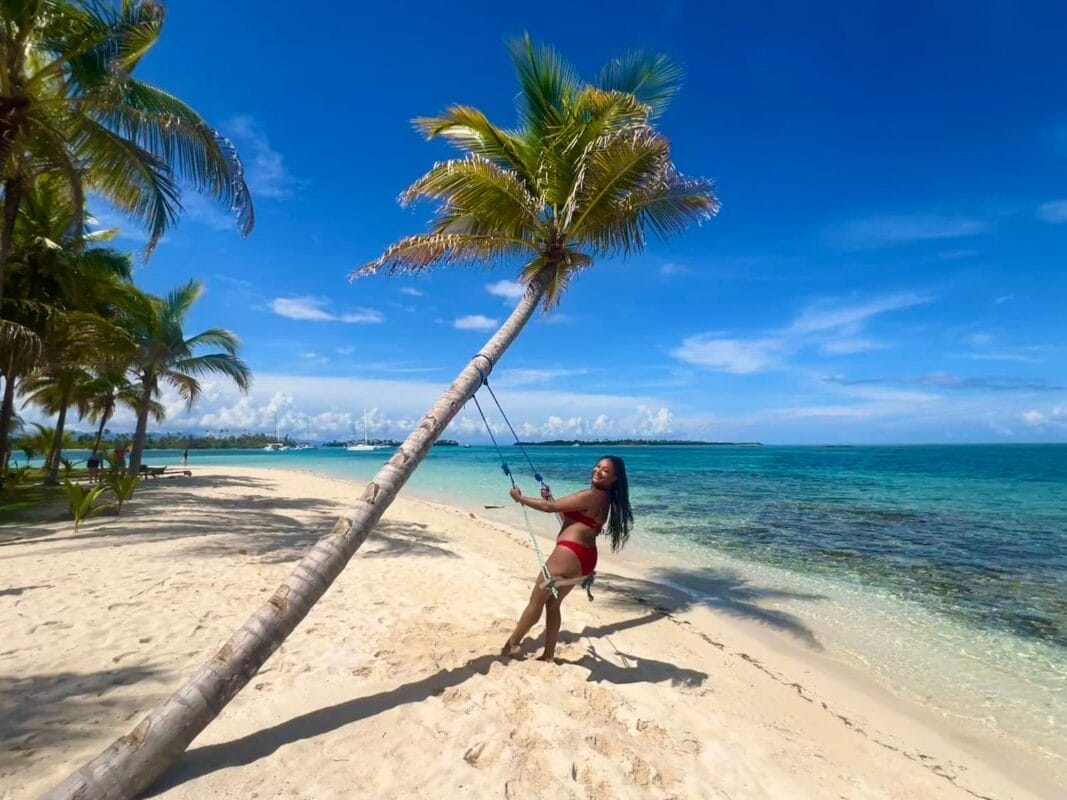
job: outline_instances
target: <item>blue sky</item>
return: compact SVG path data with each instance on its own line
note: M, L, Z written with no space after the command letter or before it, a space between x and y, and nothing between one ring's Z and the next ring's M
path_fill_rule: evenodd
M208 286L188 331L224 324L239 334L257 382L249 397L210 381L202 402L188 415L172 397L169 430L272 430L276 411L283 434L346 437L367 407L373 435L400 436L416 421L515 303L512 268L442 270L420 278L345 280L393 240L424 228L429 208L400 209L397 194L450 150L416 136L409 121L457 102L478 106L499 124L513 124L516 87L504 40L525 31L555 46L586 76L612 57L639 48L667 52L687 69L684 89L661 123L683 172L715 178L723 205L720 216L672 242L655 242L638 258L601 260L577 281L555 313L534 321L499 366L496 385L526 437L645 436L795 443L1067 441L1067 93L1067 64L1062 45L1067 9L1062 3L561 3L395 3L368 10L348 2L292 3L172 1L162 40L143 65L140 76L181 96L238 144L257 204L257 229L243 241L220 208L188 195L187 216L136 275L141 286L160 292L196 276ZM473 408L448 433L465 441L481 441ZM123 242L136 248L140 233L126 225Z

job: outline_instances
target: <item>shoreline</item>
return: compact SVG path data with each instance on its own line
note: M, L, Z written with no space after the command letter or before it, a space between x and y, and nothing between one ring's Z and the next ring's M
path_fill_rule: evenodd
M701 731L695 730L697 723L689 720L689 730L696 735L704 754L730 740L733 754L751 762L746 768L769 770L776 776L773 783L786 794L775 792L767 781L732 784L735 789L747 786L751 790L741 796L823 796L814 788L843 779L841 786L855 787L846 797L883 796L873 791L880 781L898 775L911 790L892 784L896 797L958 796L1023 797L1054 797L1058 789L1040 776L1038 767L980 741L973 741L947 730L948 721L888 691L871 674L864 675L839 658L804 647L793 638L752 621L685 598L685 587L672 587L656 579L656 565L632 553L622 558L605 553L594 592L598 601L590 605L577 591L564 607L564 633L559 654L565 663L531 675L544 691L552 692L554 684L580 678L572 673L593 669L587 677L591 682L599 669L618 679L594 680L596 688L615 687L604 691L619 693L632 704L656 708L658 704L709 705L703 710L712 716ZM499 632L510 625L525 599L528 585L537 568L526 532L499 522L474 509L448 505L404 491L383 519L384 532L373 533L336 583L350 584L344 588L345 597L355 597L356 606L339 615L343 620L360 611L358 590L361 572L382 566L381 546L409 555L411 564L393 558L389 563L395 570L432 566L438 579L461 593L485 593L485 601L466 609L465 617L483 618L493 640L504 637ZM154 499L185 493L189 487L209 499L224 490L213 485L224 485L234 493L236 505L251 505L250 513L264 515L269 528L279 509L299 508L302 513L314 513L317 524L332 520L332 514L348 500L356 499L361 483L308 470L267 467L196 467L193 479L181 479L148 487L121 518L100 518L103 522L89 521L78 536L71 535L66 525L51 525L55 531L30 540L39 544L10 544L0 549L0 557L17 558L30 574L34 563L44 570L74 565L55 564L54 556L66 553L72 559L78 551L76 540L97 533L105 539L116 537L106 529L132 525L147 541L141 546L166 551L175 541L164 535L156 536L157 529L176 525ZM264 601L299 553L286 551L286 559L277 558L279 540L289 547L299 537L300 553L311 539L291 533L296 522L278 519L278 530L254 542L256 548L242 550L232 539L235 533L207 532L196 514L205 514L196 499L189 501L194 519L186 523L180 536L208 536L219 541L205 553L211 560L205 568L219 568L215 561L223 555L250 560L241 569L265 570L253 596L241 596L228 603L226 616L241 620L255 607L247 603ZM439 617L447 627L458 628L465 618L453 619L446 599L435 593L434 584L415 587L405 584L385 587L410 614L425 614L424 625L437 625ZM312 633L319 627L319 606L333 604L341 588L335 585L298 629L267 664L253 683L266 674L284 670L285 651L311 648L312 662L321 657ZM259 692L251 685L192 746L185 759L196 761L196 751L218 747L243 724L255 736L256 725L231 712L234 706L249 704ZM81 757L105 746L114 736L127 732L137 715L149 709L138 702L138 708L94 740L93 746L76 755L48 751L48 758L63 765L52 769L50 778L58 778ZM353 680L350 674L331 689L348 695L360 693L360 677L376 678L377 660L397 659L392 669L404 672L404 651L390 648L388 656L367 652L358 670L366 673ZM200 796L223 774L246 781L256 779L248 773L256 767L238 767L207 775L165 791L167 797ZM521 699L523 682L511 687L512 672L533 667L528 661L498 666L493 658L476 677L485 674L490 694L500 688L491 681L495 676ZM679 670L667 662L654 661L677 651L691 654L691 666L705 671L681 670L682 676L702 675L695 693L690 692L696 679L674 681ZM23 678L11 665L22 663L17 648L0 654L0 672L13 675L17 682ZM611 623L602 619L616 614L621 607L640 612L641 628L631 629L626 621ZM211 651L195 649L184 652L172 672L197 666ZM503 583L498 592L486 593L484 587L468 585L467 573L499 579ZM382 609L371 629L397 623L387 600L382 600ZM245 496L248 484L271 484L275 488L254 501ZM613 636L574 635L584 622L586 631L618 626ZM484 655L474 656L487 646L476 633L467 632L475 662ZM176 689L175 676L168 676L158 688L146 677L140 682L152 684L155 693ZM260 726L269 729L278 722L278 707L260 719ZM42 659L31 659L22 665L63 661L62 653L49 653ZM651 716L647 721L680 736L670 721ZM241 592L250 589L236 580L223 587L223 596L228 591ZM652 754L663 756L661 775L668 775L671 758L652 747ZM212 628L216 638L231 633L224 619ZM624 637L655 639L641 648L625 641ZM390 525L412 525L408 536L394 534ZM822 775L816 765L826 760L837 766ZM553 701L535 697L534 716L542 713L542 703ZM0 786L8 797L6 785L9 776L6 769L0 773ZM448 657L439 653L428 658L433 664L448 662ZM549 746L544 754L549 763L561 753ZM48 558L33 560L40 545L51 554ZM26 608L34 593L18 596L19 605ZM876 769L872 761L887 760L893 763L889 767ZM121 558L123 545L113 541L114 556ZM425 658L417 648L413 661L424 666ZM588 786L597 783L575 779L591 797ZM470 759L463 757L460 773L471 768ZM113 634L121 639L134 636L136 630ZM16 630L15 641L30 645L34 639L19 637ZM696 769L693 780L712 780ZM260 525L250 518L250 530L258 534ZM790 769L776 767L785 754ZM672 676L666 685L653 679L664 675ZM202 595L194 581L185 588ZM150 587L137 597L151 596L155 590ZM79 641L79 647L92 648L92 641ZM565 734L568 726L562 720L555 721ZM57 647L66 643L64 636L51 643ZM477 709L464 712L464 716L478 717ZM384 572L379 579L387 584L392 577ZM290 643L299 636L304 644L295 647ZM728 684L734 691L724 693L721 684ZM398 641L395 632L386 637L387 641ZM33 787L39 791L47 787L39 781ZM228 796L248 796L235 789ZM284 695L271 705L287 703ZM629 796L624 791L603 796ZM264 568L263 557L268 558L270 569ZM428 593L433 601L416 597ZM588 682L580 680L574 685L579 688ZM706 796L710 794L683 794L679 796ZM598 716L595 724L608 724ZM790 785L787 775L792 775L796 782ZM328 663L323 674L331 676ZM22 556L19 547L31 551ZM733 728L745 728L744 736ZM683 760L696 755L682 753ZM716 771L722 781L731 780ZM94 549L89 556L103 555ZM93 575L79 578L91 582ZM841 771L852 773L848 780ZM449 550L447 557L437 551ZM376 630L363 631L367 637ZM31 635L40 625L32 625ZM634 723L641 730L641 719Z
M924 701L918 691L894 685L867 668L858 654L837 648L829 650L818 643L819 630L775 629L745 616L728 616L700 604L709 596L696 588L658 577L657 573L664 565L655 561L665 555L677 559L678 553L642 549L639 540L621 554L603 553L598 573L609 563L611 571L646 580L651 577L671 591L694 598L695 604L687 613L708 627L721 626L723 638L741 641L735 654L782 683L785 676L761 662L784 658L795 675L803 673L811 686L805 687L792 680L784 682L804 697L806 691L814 693L805 698L818 703L851 728L857 723L832 709L832 702L820 698L846 695L858 700L859 706L868 701L876 702L881 713L898 716L904 725L914 725L934 735L927 748L935 748L938 736L965 750L974 749L981 759L1025 786L1033 776L1051 768L1041 755L1003 733ZM450 502L404 488L401 495L446 513L462 513L472 515L508 534L516 543L530 550L531 568L536 571L536 561L525 530L505 519L515 508L506 504L493 509L463 504L460 496ZM362 483L310 469L297 469L303 473L353 487L353 499ZM554 538L535 524L534 531L546 556ZM1053 797L1054 785L1038 779L1036 785ZM902 740L895 743L882 742L892 750L907 749ZM288 467L264 466L265 470L294 471ZM677 625L693 624L667 614ZM594 590L605 585L598 577ZM757 651L759 659L753 658L748 651ZM584 601L576 591L571 598ZM715 645L724 651L726 646L719 642ZM811 661L817 662L817 669L811 669ZM680 560L670 566L681 566Z

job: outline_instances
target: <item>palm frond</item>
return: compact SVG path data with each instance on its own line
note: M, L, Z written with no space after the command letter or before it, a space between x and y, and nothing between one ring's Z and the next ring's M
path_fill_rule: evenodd
M547 136L542 144L542 186L547 200L555 208L566 208L580 185L582 171L591 151L628 132L648 129L649 109L631 95L609 92L593 87L586 87L578 97L569 119Z
M581 88L577 73L553 48L545 45L536 46L527 34L510 43L512 57L520 83L520 114L525 128L539 138L564 122L568 109L573 103Z
M720 207L712 180L685 178L670 169L613 203L602 206L599 214L586 218L581 229L576 231L576 241L603 252L631 252L643 249L646 242L646 231L650 231L663 240L715 215Z
M172 372L180 372L190 376L211 375L220 375L230 378L242 391L246 391L250 388L252 379L251 371L243 360L230 353L211 353L178 360L174 366Z
M435 117L420 117L413 120L414 127L428 139L441 136L465 152L483 157L501 166L516 171L529 186L532 177L529 158L523 139L515 133L497 127L479 109L461 105L452 105L442 115Z
M401 197L402 204L410 204L420 197L445 201L447 210L434 226L434 233L455 232L454 219L464 217L462 232L503 235L517 237L539 224L540 203L530 194L515 173L479 156L470 156L466 159L441 162L410 186Z
M653 119L660 116L680 89L684 71L679 65L672 63L666 55L636 51L618 59L614 59L604 66L600 74L599 85L604 90L629 94L649 108Z
M611 211L623 197L659 176L669 167L669 142L649 127L632 132L625 132L592 148L583 156L573 195L562 215L569 236L580 237L585 218L610 215Z
M191 351L200 346L208 346L221 347L231 355L236 355L241 343L237 335L227 329L213 328L195 335L185 340L186 347Z
M160 380L168 383L177 389L180 396L185 400L187 408L191 409L201 394L202 388L199 382L192 376L177 370L168 370L158 375Z
M63 185L69 202L69 208L65 209L69 220L68 227L75 228L80 226L85 214L83 175L72 159L64 136L46 121L35 115L27 119L27 128L30 135L25 138L31 160L29 168L33 174L46 175L57 173L64 177ZM54 190L58 187L59 181L49 181ZM80 230L73 230L75 234L80 234Z
M500 257L509 257L531 251L536 252L536 246L528 241L501 236L459 233L422 234L406 237L388 247L378 259L362 266L349 275L350 280L374 274L383 269L387 270L389 274L408 274L417 273L438 265L450 265L479 261L488 263Z
M182 101L163 90L143 82L130 79L123 83L120 97L110 102L101 102L92 97L84 101L84 111L102 124L156 155L173 169L181 180L227 205L234 214L239 228L244 235L250 233L254 224L254 207L244 176L243 164L231 142L205 123L198 113Z
M170 291L162 299L162 317L165 323L170 323L183 320L190 308L202 294L204 289L203 283L195 279L190 279L187 283Z
M40 359L42 351L42 343L40 338L32 329L8 320L0 320L0 372L9 380L14 376L24 374L34 367Z
M72 140L75 155L89 165L87 182L118 208L144 223L149 233L146 254L150 254L166 230L174 225L182 208L180 202L180 191L172 173L165 162L148 151L87 117L78 117L76 123L77 130Z
M568 249L554 258L550 258L545 254L540 254L525 265L520 273L520 280L523 284L528 285L539 279L543 279L545 289L543 307L546 311L554 307L558 304L570 281L578 272L592 265L592 258L586 254L572 249Z
M164 9L161 3L144 0L124 0L117 7L95 2L68 3L48 2L47 12L40 21L39 42L42 50L55 56L52 61L42 65L31 78L30 88L65 75L74 93L82 93L113 85L116 78L132 71L146 52L158 39L164 19Z

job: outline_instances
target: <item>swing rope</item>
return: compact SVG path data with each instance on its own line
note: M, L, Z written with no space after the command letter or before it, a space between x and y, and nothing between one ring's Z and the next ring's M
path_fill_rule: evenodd
M522 510L527 531L534 548L544 579L541 588L547 588L555 598L559 597L557 587L573 585L580 583L586 590L589 601L593 600L591 589L595 573L573 579L555 578L551 575L539 544L533 532L525 505L520 504ZM530 467L534 477L543 488L548 488L541 474L534 465L489 383L486 372L475 365L484 387L488 390L498 410ZM502 470L514 487L516 483L512 472L475 393L472 397L500 460ZM482 358L488 363L490 373L494 365L492 360L481 352L472 358Z

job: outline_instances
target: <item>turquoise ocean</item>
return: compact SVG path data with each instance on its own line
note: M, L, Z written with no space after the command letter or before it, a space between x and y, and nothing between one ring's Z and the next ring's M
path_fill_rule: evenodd
M1066 775L1067 731L1067 445L838 447L735 446L619 447L610 451L626 459L636 524L630 548L645 562L653 562L655 579L688 589L696 602L756 621L808 646L857 663L886 685L949 718L978 725L1047 758L1055 774ZM522 528L522 514L507 498L508 480L492 447L437 447L418 469L404 491L429 499L474 510L503 506L483 513ZM190 467L220 465L301 469L354 480L368 480L393 451L349 452L338 448L283 452L191 450ZM584 487L602 447L528 447L529 456L558 494ZM510 447L504 454L526 493L538 488L519 448ZM147 452L146 464L177 464L180 452ZM610 571L610 556L602 555L601 570Z

